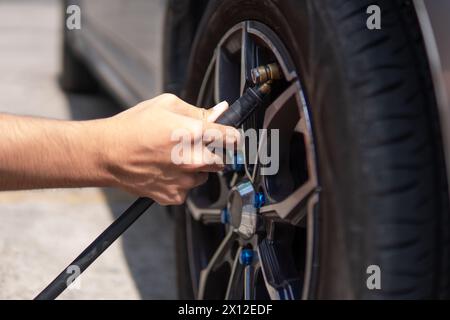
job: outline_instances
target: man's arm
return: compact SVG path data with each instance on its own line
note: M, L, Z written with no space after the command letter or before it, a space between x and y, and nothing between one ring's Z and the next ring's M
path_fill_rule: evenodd
M230 141L239 139L239 133L234 129L211 123L227 108L227 104L222 104L208 112L190 105L172 95L165 94L150 100L146 101L111 118L86 121L64 121L0 114L0 190L11 190L44 188L106 186L118 187L140 196L147 196L162 204L178 204L184 201L187 193L190 189L206 181L208 172L220 171L224 165L205 163L202 154L193 154L196 162L179 165L174 164L171 158L172 149L178 143L171 138L174 130L183 129L193 132L194 137L202 135L205 129L218 129Z
M107 186L113 184L113 176L107 169L108 161L105 149L107 143L101 131L105 129L102 120L82 121L64 121L0 114L0 190L7 190L67 187L100 186Z

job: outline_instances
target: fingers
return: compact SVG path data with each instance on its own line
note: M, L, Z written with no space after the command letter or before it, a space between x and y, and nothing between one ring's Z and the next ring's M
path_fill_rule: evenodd
M240 135L238 131L234 128L213 123L220 117L220 115L228 109L228 102L224 101L209 109L198 108L185 102L174 95L170 94L164 94L162 99L165 99L166 105L168 109L183 116L193 118L197 120L201 120L203 127L203 132L208 131L211 133L208 135L214 137L209 140L207 138L204 143L209 143L222 137L222 141L226 140L226 142L231 144L239 142ZM190 124L194 127L197 128L197 125Z
M203 155L204 162L203 166L200 167L199 170L205 172L218 172L224 170L225 166L224 159L224 150L220 148L216 149L213 149L212 151L205 147Z
M236 145L240 143L241 136L238 130L232 127L222 125L214 123L206 123L204 130L204 136L205 144L208 144L214 141L221 142L228 145Z
M201 145L199 145L199 148L196 147L190 151L186 151L186 155L179 161L177 162L181 169L185 171L190 173L195 172L217 172L221 171L225 168L224 159L225 150L221 147L216 147L212 148Z
M175 95L171 94L164 94L160 96L165 100L162 104L169 110L179 114L185 116L201 120L203 119L203 109L192 105L186 102L179 98Z
M166 105L168 109L173 111L179 114L200 120L204 120L208 122L212 122L216 121L219 116L229 107L228 102L224 101L209 109L205 109L194 106L186 102L174 95L170 94L165 94L161 97L167 101Z
M177 183L179 185L179 189L186 191L187 191L200 185L206 182L208 178L208 173L202 172L192 172L190 173L186 173L182 175L180 175L179 180Z
M155 201L160 205L162 206L173 205L178 205L183 203L185 199L181 199L181 197L178 199L174 199L174 198L167 195L166 193L162 192L152 192L149 194L144 196L147 196L151 198Z
M193 106L186 103L178 106L177 110L180 114L194 118L200 120L203 122L207 122L212 123L216 121L220 116L224 112L228 109L229 105L227 101L223 101L212 108L208 109Z

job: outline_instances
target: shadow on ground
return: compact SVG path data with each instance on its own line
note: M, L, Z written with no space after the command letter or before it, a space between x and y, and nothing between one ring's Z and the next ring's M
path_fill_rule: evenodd
M121 238L124 254L131 274L142 299L176 299L175 276L174 239L174 222L162 207L154 205L131 227L127 231ZM96 94L67 94L72 120L86 120L113 116L122 110L114 100L102 93ZM119 190L104 188L103 193L114 218L118 217L136 198Z

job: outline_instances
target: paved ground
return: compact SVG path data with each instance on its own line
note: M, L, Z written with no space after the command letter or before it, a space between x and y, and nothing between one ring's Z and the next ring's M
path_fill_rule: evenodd
M30 299L55 276L134 199L130 196L114 190L92 189L71 189L67 190L55 190L0 193L0 299ZM109 100L103 96L64 95L57 86L57 76L59 68L59 28L60 18L59 1L43 0L1 0L0 5L0 112L35 115L64 119L70 119L75 113L78 117L87 118L108 116L120 110ZM81 289L68 291L60 297L67 299L106 299L175 298L173 242L173 223L161 208L154 208L126 233L125 237L112 246L81 278ZM160 19L162 12L155 12L155 19ZM157 59L159 53L155 51L152 56Z

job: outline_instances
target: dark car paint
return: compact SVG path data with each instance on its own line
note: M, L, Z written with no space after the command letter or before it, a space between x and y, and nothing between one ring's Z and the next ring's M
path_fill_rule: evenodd
M64 13L69 4L76 4L80 6L82 15L82 30L65 31L65 38L71 47L86 63L102 84L113 95L128 107L164 91L179 94L186 71L193 38L205 7L208 0L69 0L65 0ZM148 53L156 48L157 54L150 58ZM156 10L165 13L165 16L155 15Z

